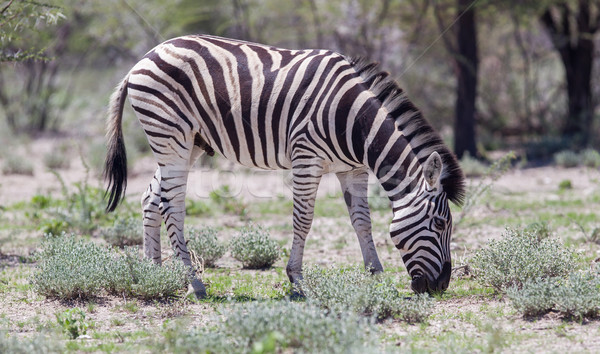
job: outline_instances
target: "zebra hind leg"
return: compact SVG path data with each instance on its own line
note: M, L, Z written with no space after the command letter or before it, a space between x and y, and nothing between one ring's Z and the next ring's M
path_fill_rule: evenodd
M363 169L337 174L348 210L350 215L352 225L356 232L361 249L365 268L370 270L373 273L379 273L384 271L380 261L373 241L370 212L368 202L368 171Z
M157 169L155 174L147 190L143 195L141 200L143 215L143 242L144 254L146 258L151 259L157 264L161 264L161 253L160 230L162 222L162 217L160 211L161 192L160 185L160 169Z
M179 166L166 166L160 167L161 173L160 188L161 186L161 212L162 216L165 221L167 233L175 256L182 260L184 264L190 268L190 283L197 298L205 298L207 294L204 284L198 278L190 257L184 237L185 198L189 166L183 165Z

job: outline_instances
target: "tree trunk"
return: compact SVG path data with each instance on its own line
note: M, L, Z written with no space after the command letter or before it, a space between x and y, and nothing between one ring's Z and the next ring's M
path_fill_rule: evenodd
M478 57L475 12L470 0L458 0L459 17L457 21L457 39L456 64L457 94L455 108L454 147L457 157L460 158L467 152L472 156L477 156L475 125L475 104L477 93Z
M600 20L600 12L593 17L589 0L580 0L577 13L573 11L565 3L546 9L541 18L542 23L546 29L555 48L558 52L564 66L567 85L568 114L561 129L564 136L574 144L581 147L589 145L594 113L591 82L594 54L594 40L593 35L597 31Z

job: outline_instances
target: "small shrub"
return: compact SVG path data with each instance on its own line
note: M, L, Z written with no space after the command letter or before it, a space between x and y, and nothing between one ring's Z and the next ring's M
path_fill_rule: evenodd
M142 221L138 218L131 217L124 219L116 219L112 227L104 228L101 231L101 236L111 245L119 247L141 245L143 241L143 232Z
M471 262L471 268L478 282L485 285L490 286L501 292L512 286L521 287L524 282L531 279L564 276L577 267L574 254L567 249L556 239L548 238L546 233L536 229L527 231L507 230L503 238L497 241L491 241L488 246L476 252Z
M65 310L64 312L54 314L56 318L58 324L69 337L71 339L76 339L81 335L85 335L89 326L89 323L86 319L86 315L84 311L79 308L73 308Z
M195 252L197 256L203 260L204 266L209 267L215 267L215 262L223 256L226 250L226 246L218 241L217 236L217 230L210 227L206 227L200 230L190 229L186 238L188 241L187 245L189 250Z
M537 278L525 281L520 287L516 286L509 287L506 291L508 297L517 311L521 313L525 316L539 316L548 312L554 307L553 292L557 285L557 278Z
M219 320L215 329L196 329L186 332L176 328L167 330L166 336L165 351L189 352L252 353L290 352L319 353L361 353L378 352L376 330L372 322L365 318L360 318L354 314L346 312L341 313L327 312L311 304L284 302L254 302L246 304L236 305L225 313L225 319Z
M527 281L520 287L512 287L507 290L507 294L514 307L525 316L539 316L551 310L557 310L563 317L580 319L587 317L597 317L600 313L600 275L592 270L582 272L573 272L567 277L540 278Z
M187 285L187 277L189 270L178 258L170 262L165 262L162 266L154 263L151 259L141 258L137 249L127 247L123 253L112 259L108 267L106 288L110 293L135 297L147 300L173 297Z
M23 157L14 155L9 155L5 160L3 166L2 171L4 175L24 175L33 176L34 172L33 165L29 161L29 160Z
M318 267L307 267L303 272L303 279L300 283L300 289L305 295L309 302L313 302L323 308L335 311L345 311L349 310L359 314L376 316L380 319L391 317L397 317L409 322L420 322L425 320L431 312L434 304L433 299L426 295L415 295L412 299L408 300L401 297L391 279L382 275L371 275L369 271L363 270L359 267L347 268L333 268L325 269Z
M557 165L562 167L567 168L577 167L581 162L581 158L579 154L570 150L564 150L555 154L554 155L554 159Z
M588 271L586 272L573 272L566 281L554 290L553 297L556 304L554 308L566 317L571 317L580 319L584 317L597 317L600 313L600 275L596 272Z
M566 180L563 180L559 183L558 187L560 191L570 190L573 188L571 180L567 179L564 179Z
M70 159L66 156L64 152L57 151L59 152L53 152L45 154L43 158L44 165L49 169L68 169L70 166Z
M233 257L242 263L244 268L257 269L267 268L271 266L280 258L281 250L279 246L275 240L271 239L267 231L259 226L251 225L242 229L240 233L231 240L230 247Z
M0 353L24 354L35 353L56 353L65 352L61 342L50 336L46 336L39 334L31 338L19 338L16 336L10 336L5 334L4 331L0 331Z
M107 249L89 242L76 241L74 237L65 235L55 236L47 234L43 243L42 250L37 256L40 261L31 281L35 291L44 296L63 299L88 298L96 295L106 284L107 265L111 262L111 256Z
M593 149L586 149L581 153L581 157L583 165L587 167L595 168L599 168L600 166L600 153L597 151Z

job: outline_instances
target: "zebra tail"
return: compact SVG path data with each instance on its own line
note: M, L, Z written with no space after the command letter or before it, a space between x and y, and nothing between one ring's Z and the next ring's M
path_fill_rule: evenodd
M104 197L108 197L108 204L106 208L106 212L111 212L116 208L123 198L127 183L127 161L125 145L122 130L122 115L127 94L128 75L126 76L113 93L110 98L107 125L107 153L103 175L105 180L108 180L108 185Z

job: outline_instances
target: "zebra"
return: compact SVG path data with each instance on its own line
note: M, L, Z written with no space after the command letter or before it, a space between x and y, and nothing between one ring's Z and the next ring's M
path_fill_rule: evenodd
M335 173L339 180L352 225L357 235L365 267L376 273L384 271L373 241L367 194L369 173L373 173L391 201L393 216L389 229L392 241L400 253L411 280L411 289L417 293L447 290L451 274L450 246L452 223L449 201L461 206L465 193L465 179L456 158L394 80L374 63L350 58L330 50L292 50L209 35L190 35L167 40L150 51L133 67L117 87L110 99L107 132L108 141L104 175L107 182L108 212L113 211L124 197L127 179L127 162L121 121L127 95L146 135L158 165L155 174L142 198L144 241L144 255L161 264L160 228L163 221L173 250L186 265L193 267L183 234L187 177L190 169L199 156L219 154L242 165L266 170L291 169L293 200L293 240L286 271L291 284L298 285L301 280L305 241L313 220L315 200L320 178L327 173ZM192 270L191 285L197 297L206 296L205 286Z

